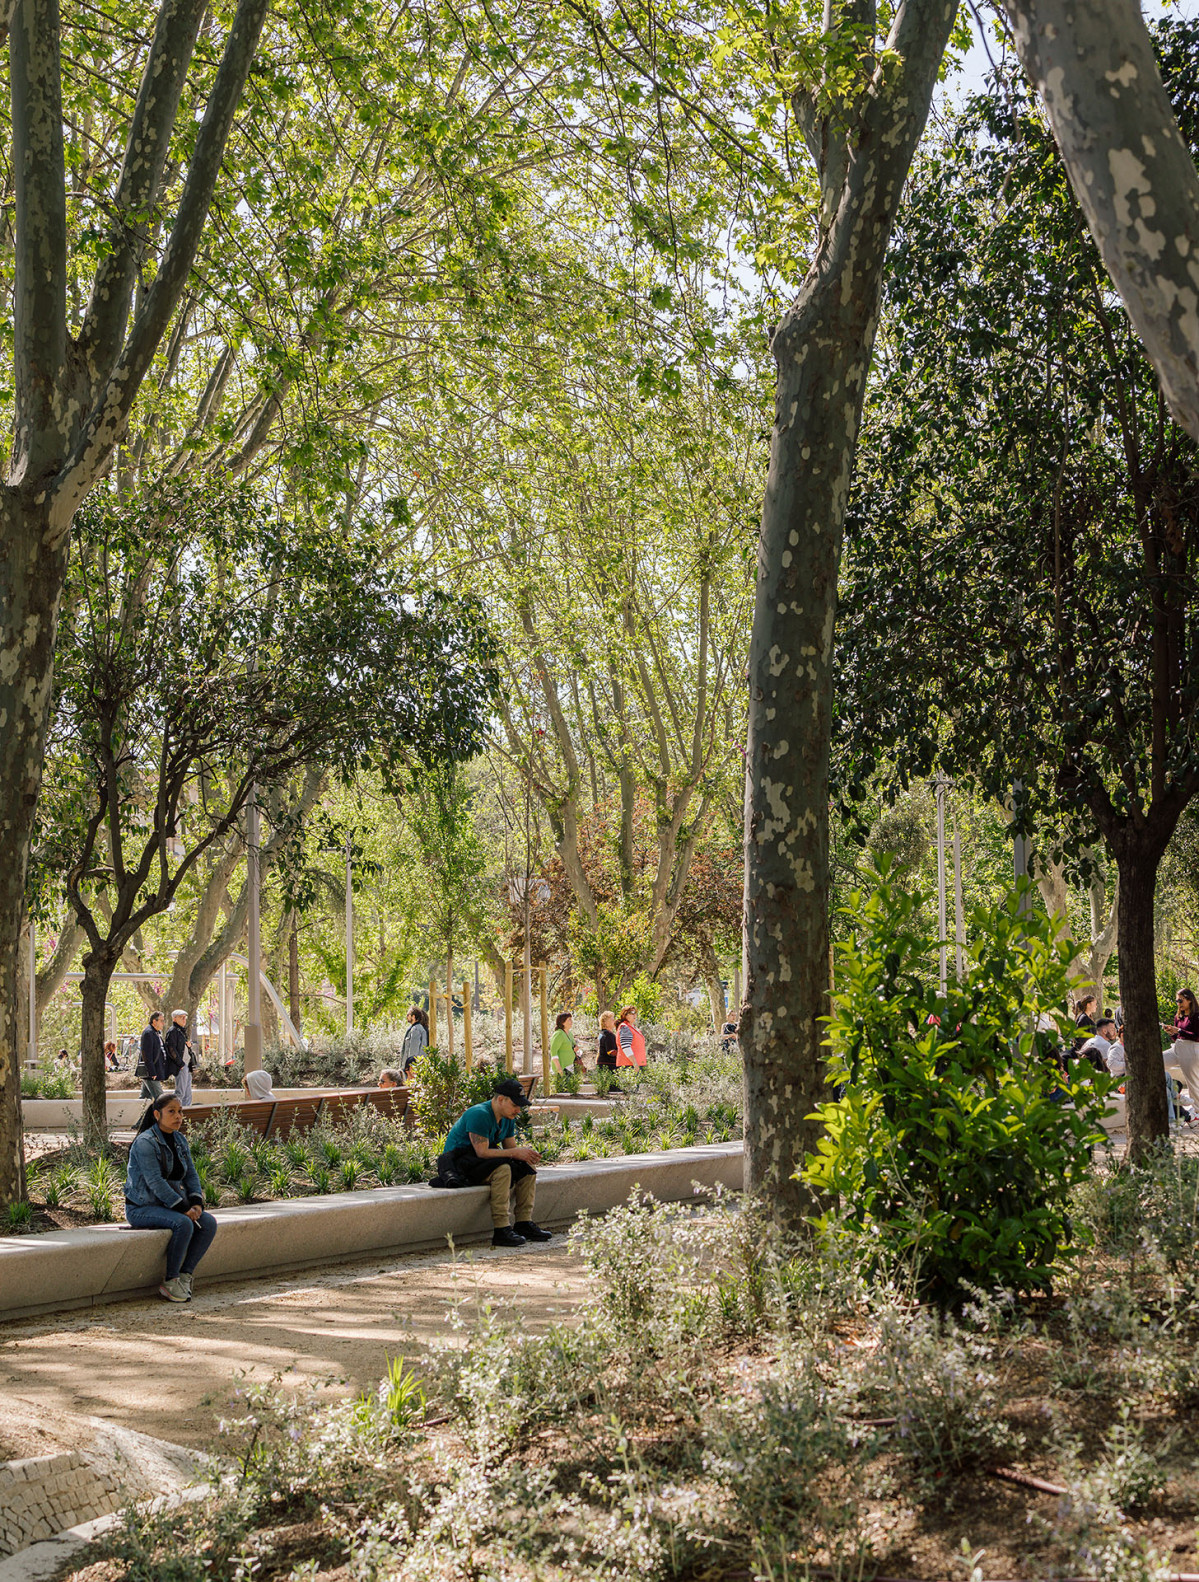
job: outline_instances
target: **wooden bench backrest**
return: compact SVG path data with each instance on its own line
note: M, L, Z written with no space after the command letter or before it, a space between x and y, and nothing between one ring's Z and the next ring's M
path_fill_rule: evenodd
M259 1136L267 1137L278 1102L269 1100L223 1105L192 1106L185 1111L185 1129L193 1133L226 1113L231 1113L240 1124L254 1130Z
M404 1118L409 1105L409 1094L406 1085L390 1089L373 1089L362 1094L362 1101L379 1111L383 1115L396 1120Z

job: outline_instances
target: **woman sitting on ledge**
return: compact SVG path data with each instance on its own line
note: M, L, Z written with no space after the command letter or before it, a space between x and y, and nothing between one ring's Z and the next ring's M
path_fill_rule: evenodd
M180 1101L173 1093L164 1093L150 1104L142 1118L130 1150L125 1192L127 1222L135 1228L162 1228L171 1231L166 1257L166 1278L158 1292L173 1303L190 1301L194 1272L213 1241L218 1226L214 1217L206 1211L199 1180L185 1136L179 1133L185 1115Z

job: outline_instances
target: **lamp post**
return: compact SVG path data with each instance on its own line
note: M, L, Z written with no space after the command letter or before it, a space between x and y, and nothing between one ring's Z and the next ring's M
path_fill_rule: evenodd
M354 1029L354 925L352 879L352 832L347 832L345 850L346 954L346 1037L350 1036Z
M248 1072L262 1068L262 1034L259 972L261 963L260 884L260 823L255 786L247 802L247 878L248 900L247 933L247 1014L244 1032L244 1070Z

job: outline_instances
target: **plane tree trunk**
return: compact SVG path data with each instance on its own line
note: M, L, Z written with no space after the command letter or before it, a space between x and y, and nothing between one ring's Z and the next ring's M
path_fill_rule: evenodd
M927 117L932 91L957 7L956 0L902 0L887 45L893 57L866 63L860 93L820 120L812 100L797 98L794 107L822 179L822 228L817 250L798 298L772 335L777 368L776 411L759 543L756 598L750 649L745 855L748 980L740 1027L746 1089L748 1186L767 1195L782 1226L797 1230L812 1207L807 1193L793 1177L816 1134L810 1114L825 1094L821 1017L828 1011L828 788L834 623L842 534L866 380L872 355L886 248L909 165ZM846 5L833 20L873 30L874 9Z

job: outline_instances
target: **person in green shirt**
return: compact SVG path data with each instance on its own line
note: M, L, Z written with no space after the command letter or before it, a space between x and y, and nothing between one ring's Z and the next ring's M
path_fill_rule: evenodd
M532 1221L538 1156L536 1149L516 1144L516 1116L530 1104L522 1086L514 1077L499 1082L490 1101L469 1107L452 1125L438 1163L437 1183L450 1186L487 1184L490 1188L494 1246L519 1247L530 1241L546 1242L553 1236ZM515 1224L509 1225L513 1197L515 1201Z
M555 1070L564 1075L573 1070L581 1072L585 1070L584 1062L578 1053L576 1041L571 1030L573 1020L572 1013L563 1012L556 1015L555 1030L550 1043L551 1064Z

